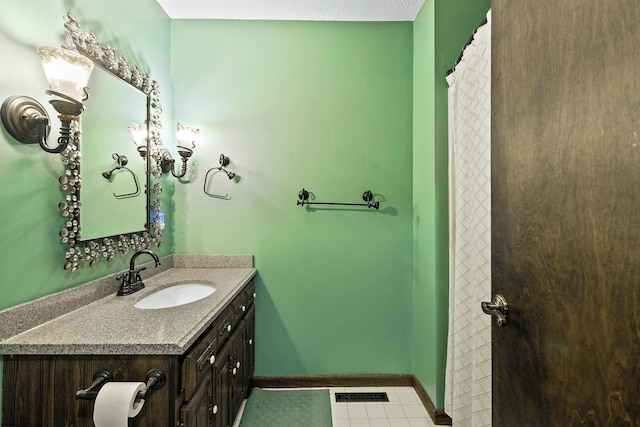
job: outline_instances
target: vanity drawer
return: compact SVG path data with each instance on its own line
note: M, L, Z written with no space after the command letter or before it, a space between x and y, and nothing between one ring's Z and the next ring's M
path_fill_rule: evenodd
M233 317L234 327L239 322L246 312L248 308L247 300L247 296L245 290L243 290L234 298L231 304L233 311L234 319Z
M217 320L218 341L220 345L223 345L230 335L234 328L234 309L232 305L228 305L224 310L218 317Z
M190 400L200 384L211 376L211 360L217 350L218 344L218 325L215 321L214 323L204 335L204 336L193 345L185 357L182 366L182 387L184 390L184 397L186 401Z
M245 287L244 292L246 296L247 306L247 308L251 307L253 304L256 297L256 293L255 282L254 280L251 280L249 284Z

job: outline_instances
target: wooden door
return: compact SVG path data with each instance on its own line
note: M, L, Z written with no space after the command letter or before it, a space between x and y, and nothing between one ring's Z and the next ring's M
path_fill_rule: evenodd
M505 327L493 326L493 417L495 426L640 426L640 2L636 0L494 0L492 6L492 292L502 294L510 305L510 319Z

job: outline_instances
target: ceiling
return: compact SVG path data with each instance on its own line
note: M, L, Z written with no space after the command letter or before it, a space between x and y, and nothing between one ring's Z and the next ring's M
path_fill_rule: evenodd
M249 20L291 20L314 21L413 21L425 0L156 0L171 19L226 19Z

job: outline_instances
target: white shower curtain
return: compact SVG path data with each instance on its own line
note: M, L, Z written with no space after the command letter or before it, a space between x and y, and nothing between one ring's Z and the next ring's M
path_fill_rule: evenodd
M461 60L447 77L449 110L449 170L450 226L450 285L448 349L446 370L445 411L452 418L454 427L472 427L491 426L491 317L481 313L481 301L490 300L491 284L491 228L490 132L491 30L489 11L486 23L477 29L472 41L465 49Z

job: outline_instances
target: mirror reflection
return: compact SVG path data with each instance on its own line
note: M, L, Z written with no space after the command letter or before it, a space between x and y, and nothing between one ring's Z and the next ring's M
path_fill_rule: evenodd
M82 214L80 218L80 240L87 240L120 234L140 232L146 229L146 221L147 211L145 158L140 155L128 129L129 125L133 122L145 123L147 116L147 96L136 88L96 66L89 84L91 97L85 102L85 110L81 118L81 127L80 150L82 154L82 169L83 181L80 193L82 204Z

